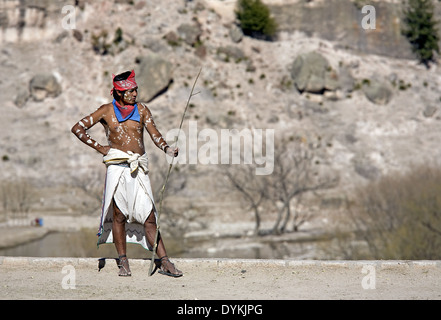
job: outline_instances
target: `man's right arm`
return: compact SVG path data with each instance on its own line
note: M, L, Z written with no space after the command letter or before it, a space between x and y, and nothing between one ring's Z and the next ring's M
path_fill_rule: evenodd
M107 146L102 146L87 133L87 130L93 126L100 121L103 117L104 113L105 105L103 105L91 114L85 117L79 121L71 128L71 132L77 136L79 140L96 150L101 154L106 155L111 147Z

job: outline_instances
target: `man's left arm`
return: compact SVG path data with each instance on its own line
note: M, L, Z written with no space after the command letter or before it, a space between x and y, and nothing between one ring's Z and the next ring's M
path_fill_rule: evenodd
M176 157L178 154L178 149L177 147L173 148L170 147L165 140L162 135L157 128L152 115L150 111L146 106L142 104L146 112L144 123L144 125L152 140L154 142L156 146L162 150L168 155L172 157Z

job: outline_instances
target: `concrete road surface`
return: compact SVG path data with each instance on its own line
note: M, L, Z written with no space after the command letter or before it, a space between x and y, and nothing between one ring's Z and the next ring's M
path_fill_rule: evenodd
M157 272L152 276L148 276L150 260L130 259L132 277L119 277L116 262L113 258L103 259L104 267L98 272L98 258L41 258L19 257L0 257L0 299L11 299L15 300L28 299L96 299L100 300L119 299L142 300L146 299L161 300L261 300L337 299L366 299L370 300L397 299L441 299L441 261L326 261L280 260L190 259L171 259L184 273L182 278L173 278L162 275Z

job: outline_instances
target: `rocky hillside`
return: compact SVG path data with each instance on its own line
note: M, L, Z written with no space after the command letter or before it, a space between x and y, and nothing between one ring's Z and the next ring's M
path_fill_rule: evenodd
M401 6L394 1L373 1L377 7L377 30L362 30L359 1L267 1L280 27L278 39L272 42L262 41L243 36L234 22L234 1L198 0L75 1L75 29L64 29L62 23L72 23L62 11L69 1L0 0L0 90L2 121L0 129L1 181L28 178L42 193L39 205L46 209L53 207L76 211L79 194L72 187L79 180L87 181L97 179L101 185L104 171L100 155L83 145L69 132L75 122L110 100L111 75L135 68L140 89L140 99L147 101L163 134L178 126L192 84L200 68L202 70L184 127L187 134L189 120L197 121L198 130L209 128L216 130L249 128L274 129L276 140L284 136L298 136L321 150L318 166L339 176L340 183L333 193L341 196L352 186L370 181L390 172L406 170L412 163L433 162L441 159L439 144L440 126L441 77L438 66L427 69L415 61L406 42L397 31ZM182 165L178 167L186 176L185 188L178 193L195 207L220 200L213 183L219 173L216 165ZM167 165L164 155L147 141L153 171L162 171ZM105 138L101 128L96 127L90 133L104 143ZM223 208L228 208L228 203L223 201Z

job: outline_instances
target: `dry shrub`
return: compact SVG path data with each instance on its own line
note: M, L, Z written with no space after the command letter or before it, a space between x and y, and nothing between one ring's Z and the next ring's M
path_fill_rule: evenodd
M9 213L28 213L32 205L35 200L35 190L33 186L28 182L24 179L15 179L13 180L8 180L0 182L0 199L4 212Z
M422 165L411 169L408 173L385 176L378 181L370 184L357 192L356 201L356 210L353 206L349 211L358 233L367 244L372 259L441 259L441 253L439 249L441 245L441 168Z

